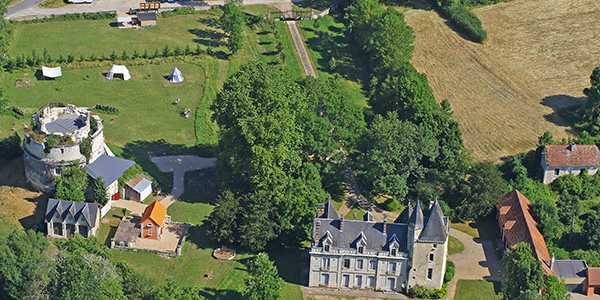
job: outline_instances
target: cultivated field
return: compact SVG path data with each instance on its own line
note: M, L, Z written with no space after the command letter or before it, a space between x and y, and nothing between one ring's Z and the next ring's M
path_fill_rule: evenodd
M431 9L414 9L406 12L406 22L414 28L416 36L414 57L412 61L418 70L427 74L437 100L448 99L452 106L455 118L460 122L467 148L477 160L487 159L496 161L504 157L531 149L545 130L551 132L557 138L567 137L571 130L556 113L556 109L581 102L582 90L589 85L589 76L594 67L600 64L600 40L596 39L600 28L600 6L596 0L571 1L567 0L548 0L543 2L528 0L515 0L510 2L474 9L488 32L488 40L482 45L467 41L448 26L447 22Z

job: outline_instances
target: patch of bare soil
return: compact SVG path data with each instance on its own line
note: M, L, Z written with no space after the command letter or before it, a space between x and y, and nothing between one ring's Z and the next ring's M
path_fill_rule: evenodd
M43 222L48 196L40 192L33 190L26 180L24 172L23 157L19 157L2 166L0 170L0 219L5 219L13 229L29 229L39 222Z
M437 100L448 99L452 106L456 120L460 122L466 146L475 159L496 161L504 157L532 149L543 132L550 131L557 140L572 132L569 126L555 113L558 108L581 103L583 99L582 89L589 85L589 76L594 67L600 64L600 21L600 4L595 0L547 0L542 2L533 0L515 0L510 2L474 9L488 33L488 40L482 45L466 40L450 27L436 12L429 9L416 9L406 12L406 21L415 31L416 37L413 63L418 70L427 74Z

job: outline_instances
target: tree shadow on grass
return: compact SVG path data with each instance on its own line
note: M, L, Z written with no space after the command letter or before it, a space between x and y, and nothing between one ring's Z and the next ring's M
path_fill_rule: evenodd
M189 29L188 32L195 35L197 38L192 40L196 43L203 45L207 47L212 47L217 48L215 47L225 46L225 42L222 40L225 36L224 34L215 30L207 29L202 29L197 28L193 29Z
M556 95L548 96L542 99L541 104L551 108L555 111L553 113L545 115L544 118L548 121L560 126L572 126L571 122L576 122L577 118L576 114L574 114L579 106L584 105L587 99L586 97L576 97L568 95L560 94L562 95ZM576 130L571 129L566 130L571 134L576 134Z
M285 282L301 285L304 262L307 258L305 254L306 250L301 248L292 248L276 247L268 251L270 260L272 260L277 268L280 276Z
M216 178L216 173L215 168L207 168L199 170L186 172L185 177L185 193L177 200L188 203L203 203L212 205L216 205L216 199L220 193L219 184Z
M124 158L132 160L139 164L145 172L152 176L162 190L166 191L170 191L173 185L173 173L162 173L155 164L150 161L151 157L158 156L187 155L194 155L202 157L214 157L216 153L216 145L210 144L198 144L193 146L189 146L181 144L171 144L162 139L154 141L134 141L126 144L121 154Z
M25 230L30 229L41 232L46 233L46 228L44 220L46 208L49 197L49 195L44 193L37 197L33 198L24 199L35 204L36 206L33 214L23 218L19 219L19 221Z
M188 230L186 241L194 244L200 249L215 249L221 246L213 242L206 234L207 230L207 226L204 222L199 225L192 225Z
M207 299L212 300L220 300L241 299L242 295L239 291L227 289L228 290L224 290L212 288L202 288L201 292L200 290L200 295Z
M202 24L207 26L215 28L219 28L220 26L220 21L219 19L215 17L216 18L199 18L197 21Z

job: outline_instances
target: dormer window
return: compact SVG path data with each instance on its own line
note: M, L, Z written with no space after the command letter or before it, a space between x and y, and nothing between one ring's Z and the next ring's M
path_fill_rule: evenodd
M363 246L359 246L358 249L358 253L363 254L364 254L364 247Z
M324 252L329 252L330 250L330 245L326 244L325 246L324 244Z
M397 249L393 248L392 250L391 248L391 256L396 256L397 254Z

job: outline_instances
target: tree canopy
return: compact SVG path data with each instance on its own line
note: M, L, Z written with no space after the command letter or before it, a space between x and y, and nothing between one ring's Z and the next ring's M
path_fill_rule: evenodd
M246 281L246 287L243 293L243 299L248 300L275 300L282 299L281 292L283 285L283 280L278 275L277 269L266 253L259 253L254 260L252 260L248 267L249 272L249 276Z

